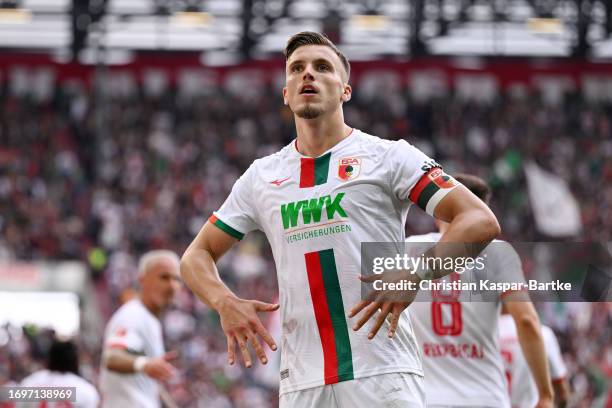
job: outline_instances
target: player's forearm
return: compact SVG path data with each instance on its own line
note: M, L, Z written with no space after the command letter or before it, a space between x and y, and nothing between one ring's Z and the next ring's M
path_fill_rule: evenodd
M439 242L431 251L430 256L436 257L442 259L465 257L470 257L475 258L500 232L500 228L496 218L490 211L483 211L478 208L473 211L467 211L455 216L442 236ZM454 272L454 268L433 271L436 279ZM450 263L443 263L449 266Z
M556 398L557 406L560 408L565 408L567 405L570 398L570 390L568 381L564 377L564 379L557 381L553 382L553 386Z
M553 397L554 393L552 388L546 355L546 352L541 332L539 320L535 314L522 317L516 321L517 332L520 345L533 377L539 392L540 397Z
M135 359L139 356L135 356L125 351L117 349L106 349L104 355L104 361L105 365L108 370L113 371L120 373L126 374L135 372L134 365Z
M185 283L194 293L199 299L213 309L217 310L220 302L224 299L235 296L228 287L224 284L219 275L214 259L207 250L199 248L189 247L186 251L182 258L180 268L182 278Z
M500 234L501 230L498 221L492 212L479 209L473 209L475 210L463 212L454 217L449 226L441 238L439 242L453 242L458 243L483 244L483 248Z

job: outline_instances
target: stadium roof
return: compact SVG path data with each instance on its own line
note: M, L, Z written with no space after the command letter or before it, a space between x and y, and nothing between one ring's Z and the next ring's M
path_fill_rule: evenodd
M302 30L325 31L354 61L391 57L403 58L418 55L536 56L555 57L586 56L603 59L612 57L612 6L610 2L578 0L565 1L523 0L500 0L495 2L472 0L299 0L11 0L0 0L0 49L43 52L70 58L75 54L83 61L92 62L99 47L125 60L132 51L174 51L203 52L203 60L211 64L226 64L246 58L265 58L280 53L289 35Z

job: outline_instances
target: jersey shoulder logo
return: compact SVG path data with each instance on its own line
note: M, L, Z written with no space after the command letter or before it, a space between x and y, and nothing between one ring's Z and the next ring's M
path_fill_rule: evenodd
M290 179L290 177L286 177L288 178L281 179L277 179L270 182L270 184L277 185L275 186L279 186L286 181Z
M346 157L339 160L338 172L338 176L341 180L346 181L352 180L358 177L360 173L361 169L362 159L354 157Z
M442 166L434 160L430 159L430 160L424 162L421 168L421 169L423 172L427 172L435 168L442 168Z

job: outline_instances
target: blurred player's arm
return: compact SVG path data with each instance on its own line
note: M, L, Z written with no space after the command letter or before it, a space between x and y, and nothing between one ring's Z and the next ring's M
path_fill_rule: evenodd
M175 372L175 368L169 362L177 357L176 352L167 352L164 356L155 358L150 358L133 354L123 349L115 347L106 347L103 356L105 366L108 370L124 374L143 372L150 377L160 381L165 381L171 378Z
M536 311L533 305L526 297L525 293L520 292L509 294L506 298L505 307L514 320L516 325L519 342L523 353L537 387L539 395L539 400L537 408L552 407L554 400L554 392L551 383L543 337L541 331L539 319Z
M556 335L551 328L542 325L542 334L544 339L553 387L556 399L557 406L562 408L566 407L569 402L571 392L569 383L567 379L567 371Z
M495 238L500 234L501 230L496 217L487 205L463 185L459 185L446 195L435 208L434 217L450 224L439 240L440 245L434 246L435 255L440 257L469 256L475 257ZM435 271L434 277L439 278L455 271L454 270ZM443 245L443 243L459 243L468 244L463 247L455 245Z
M238 345L246 368L253 364L246 344L251 344L261 362L267 364L266 354L257 336L258 335L267 343L272 350L276 350L276 344L258 317L257 312L270 312L278 309L279 305L252 300L241 299L228 288L221 279L216 264L219 258L231 248L238 240L220 229L210 222L206 222L194 240L186 250L181 260L181 275L185 283L201 301L219 313L221 320L221 324L228 341L228 364L235 364L235 346Z
M567 407L571 396L570 386L568 381L566 377L559 379L552 382L557 405L559 408L563 408Z

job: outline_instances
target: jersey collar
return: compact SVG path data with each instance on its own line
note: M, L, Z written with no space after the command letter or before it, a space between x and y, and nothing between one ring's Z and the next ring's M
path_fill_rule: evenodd
M351 132L346 137L336 144L317 157L321 157L331 152L340 148L350 140L352 140L355 134L360 132L360 129L352 128ZM297 146L297 136L291 143L292 150L295 154L301 158L313 158L308 156L304 155L298 151Z

